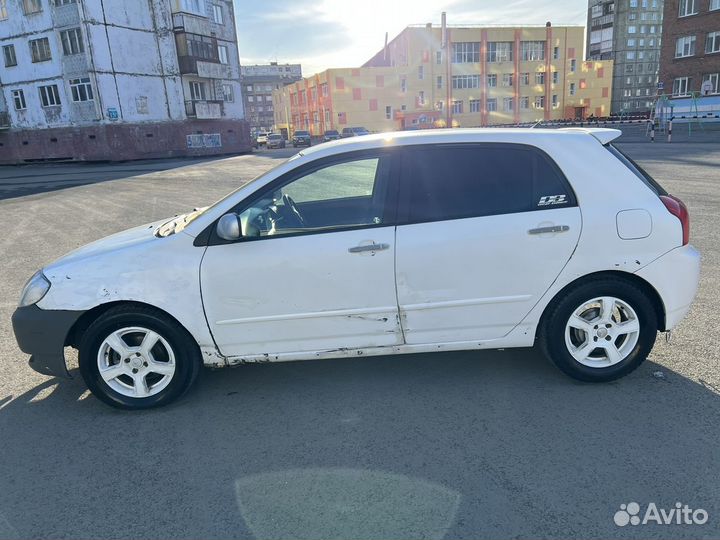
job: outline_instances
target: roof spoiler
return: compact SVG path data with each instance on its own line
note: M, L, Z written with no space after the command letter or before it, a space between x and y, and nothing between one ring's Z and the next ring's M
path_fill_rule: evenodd
M601 144L606 145L614 141L622 135L622 131L617 129L605 128L589 128L563 128L559 131L574 132L582 132L591 135L597 139Z

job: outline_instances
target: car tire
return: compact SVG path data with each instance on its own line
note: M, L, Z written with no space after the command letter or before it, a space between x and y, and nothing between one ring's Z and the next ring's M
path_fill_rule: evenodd
M618 379L632 372L646 359L654 344L658 328L658 315L651 300L643 290L624 278L606 277L582 283L556 297L544 315L538 337L539 346L544 355L566 374L575 379L586 382L605 382Z
M189 390L198 377L202 363L198 346L190 334L174 320L158 310L146 306L123 305L110 309L95 320L83 334L79 347L79 365L81 374L91 392L99 399L110 406L123 409L147 409L166 405L176 400Z

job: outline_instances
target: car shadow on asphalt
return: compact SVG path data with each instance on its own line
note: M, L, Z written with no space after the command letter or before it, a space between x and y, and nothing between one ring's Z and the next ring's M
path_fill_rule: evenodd
M110 409L88 394L75 369L70 381L47 379L28 392L0 405L0 475L3 479L0 513L19 536L190 538L197 537L329 538L446 537L452 538L529 536L550 538L643 537L681 538L713 534L711 530L677 526L620 529L611 521L620 504L653 502L671 509L677 501L704 508L712 516L718 516L717 476L720 411L717 388L697 383L648 361L626 379L606 384L584 384L565 377L532 349L403 355L290 363L254 364L202 373L201 384L176 404L157 410L132 413Z

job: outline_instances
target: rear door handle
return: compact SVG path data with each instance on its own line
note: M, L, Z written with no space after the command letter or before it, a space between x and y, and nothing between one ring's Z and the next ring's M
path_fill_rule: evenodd
M348 251L350 253L358 253L374 251L380 251L389 249L390 245L386 243L377 244L373 242L373 244L358 246L349 248Z
M554 233L560 233L569 231L570 227L566 225L558 225L556 226L550 226L531 229L527 232L532 235Z

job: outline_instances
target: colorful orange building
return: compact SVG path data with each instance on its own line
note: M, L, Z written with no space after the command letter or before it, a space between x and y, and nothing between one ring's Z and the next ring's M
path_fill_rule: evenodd
M276 125L278 129L306 129L319 136L326 130L360 126L376 132L415 128L455 126L470 127L607 116L610 112L613 61L584 61L584 27L451 27L443 31L442 27L427 25L407 28L360 68L329 69L275 91L273 95Z

